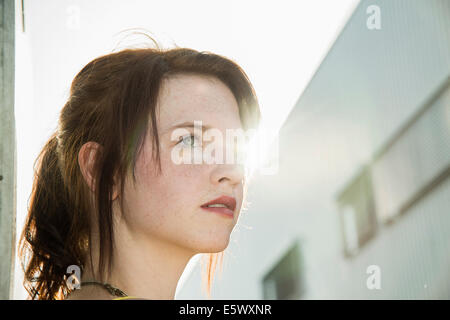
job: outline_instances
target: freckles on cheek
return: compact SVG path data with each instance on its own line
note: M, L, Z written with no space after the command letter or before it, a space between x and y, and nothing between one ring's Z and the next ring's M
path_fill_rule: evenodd
M199 178L202 171L195 165L183 165L177 170L176 174L179 179L184 181L185 182L193 180Z
M195 182L201 179L202 173L204 170L203 165L189 164L175 164L169 157L164 159L161 166L162 168L162 175L166 181L167 179L169 184L177 190L180 187L191 188ZM176 185L179 187L177 189Z

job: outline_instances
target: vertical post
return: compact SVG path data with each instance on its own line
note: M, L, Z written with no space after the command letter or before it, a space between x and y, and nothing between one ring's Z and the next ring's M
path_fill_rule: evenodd
M15 251L15 225L16 203L16 152L15 129L14 104L14 81L15 59L15 0L0 0L0 299L9 299L13 298L13 282Z

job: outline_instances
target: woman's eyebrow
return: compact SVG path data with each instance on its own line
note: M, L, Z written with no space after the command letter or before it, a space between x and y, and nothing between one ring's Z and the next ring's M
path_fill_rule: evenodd
M186 122L180 123L172 126L163 132L165 133L170 132L178 128L194 128L196 127L203 130L202 131L208 130L212 127L208 125L204 125L202 122L201 126L197 124L195 126L193 122L187 121Z

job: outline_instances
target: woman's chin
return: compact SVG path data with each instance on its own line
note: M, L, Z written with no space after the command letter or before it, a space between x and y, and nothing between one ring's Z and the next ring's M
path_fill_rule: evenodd
M216 253L224 251L227 247L228 247L230 238L229 239L229 236L222 239L215 239L210 241L206 241L198 245L197 249L195 250L199 253Z

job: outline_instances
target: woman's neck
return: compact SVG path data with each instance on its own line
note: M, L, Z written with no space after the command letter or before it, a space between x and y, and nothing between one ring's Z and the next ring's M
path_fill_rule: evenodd
M146 235L138 235L134 234L124 225L119 225L115 232L115 243L113 255L113 261L110 275L103 278L105 282L121 290L130 296L154 300L171 300L175 298L175 294L178 282L188 262L196 253L166 241L158 239L151 239ZM90 296L98 294L100 300L109 295L112 299L113 297L105 289L98 286L93 286L84 292ZM100 280L91 270L96 270L98 263L92 267L86 267L82 277L82 281ZM98 251L93 251L93 257L94 261L98 261ZM79 295L84 290L83 285L78 294Z

